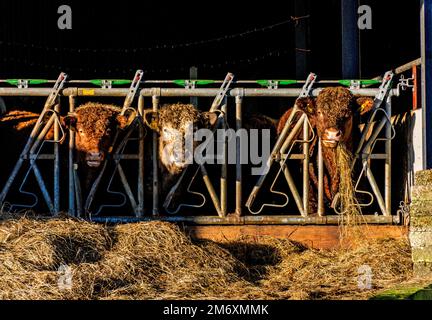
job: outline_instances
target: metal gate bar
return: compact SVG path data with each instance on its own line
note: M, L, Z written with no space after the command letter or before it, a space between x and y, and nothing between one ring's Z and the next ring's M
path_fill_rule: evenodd
M10 189L25 161L29 161L30 166L20 186L20 192L23 193L22 189L27 179L29 172L32 170L44 199L51 213L55 216L60 210L59 163L59 152L58 143L60 139L60 126L58 117L58 113L60 109L60 103L59 96L68 76L62 72L57 79L53 87L39 92L39 93L31 91L36 95L44 93L48 96L41 112L19 157L19 158L13 169L0 194L0 205L3 205ZM54 176L53 181L53 202L47 189L46 184L36 163L36 159L48 159L53 160L53 172ZM54 146L52 155L41 155L40 152L45 142L44 139L51 127L54 127ZM16 206L33 208L38 202L38 197L33 193L30 194L36 199L33 205L29 206L17 204ZM6 90L2 90L4 95L21 95L14 90L10 91ZM47 122L43 125L44 119L48 113L52 113Z

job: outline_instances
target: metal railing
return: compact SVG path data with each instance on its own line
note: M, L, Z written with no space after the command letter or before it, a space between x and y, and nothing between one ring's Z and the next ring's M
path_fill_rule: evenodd
M152 137L153 169L153 204L150 215L144 212L144 195L143 176L137 186L139 205L134 206L134 217L92 217L96 221L104 220L116 222L123 221L146 220L154 220L179 221L202 224L333 224L339 222L341 216L335 215L326 216L321 203L319 215L307 212L308 190L308 175L304 172L302 180L302 195L298 192L294 196L299 212L285 215L248 215L243 212L245 205L242 200L243 186L242 166L237 155L235 189L235 215L227 215L227 183L222 181L219 199L223 214L192 216L171 215L163 216L159 215L159 191L157 135L154 131ZM385 154L373 154L372 151L379 134L372 134L372 141L369 137L367 145L368 152L367 159L363 159L360 151L359 159L363 162L364 173L367 177L371 187L374 198L378 200L382 215L365 215L365 221L369 223L395 223L399 221L397 216L391 214L391 141L392 129L390 121L392 97L399 95L399 88L389 90L385 103L385 108L381 109L383 116L381 129L385 130ZM236 130L242 128L244 103L246 98L273 98L277 97L290 98L297 98L302 92L302 88L258 88L236 87L227 92L225 99L233 99L235 103ZM216 88L174 88L155 87L140 89L138 96L138 114L143 115L145 99L151 98L152 111L157 112L161 101L166 97L215 97L220 90ZM77 97L127 97L129 89L125 88L113 88L69 87L61 90L61 95L69 98L69 111L74 112ZM83 207L79 196L79 185L74 163L74 151L75 141L72 133L69 139L69 210L71 214L79 216L83 213L78 210ZM0 96L48 96L51 92L50 88L0 88ZM385 160L385 172L384 197L380 196L379 187L371 174L370 161L380 159ZM287 154L282 170L289 181L289 174L286 176L287 161L294 158L303 162L302 168L306 169L310 160L306 153L297 155ZM350 90L355 95L372 97L379 95L380 89L367 87ZM308 137L310 129L306 118L302 117L296 130L303 130L303 137ZM144 174L143 163L144 145L140 144L139 154L140 164L139 175ZM315 88L310 91L311 97L316 97L323 88ZM322 204L323 188L321 184L318 196ZM236 145L238 156L240 151L240 140L237 136ZM310 141L305 138L300 142L307 146ZM0 203L5 201L4 188ZM117 165L122 158L119 154L116 160ZM231 112L230 108L226 108L226 113Z

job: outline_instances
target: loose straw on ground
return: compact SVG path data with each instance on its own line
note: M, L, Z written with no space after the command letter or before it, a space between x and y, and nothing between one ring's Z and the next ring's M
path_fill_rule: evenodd
M411 273L411 260L409 243L404 240L371 241L355 248L324 251L310 249L290 241L263 238L259 241L248 239L220 244L208 241L192 241L177 225L161 222L150 222L109 226L66 218L44 219L9 217L0 222L0 299L233 299L325 299L368 298L380 289L386 288L409 278ZM373 273L372 290L361 290L358 286L358 268L362 265L369 265Z

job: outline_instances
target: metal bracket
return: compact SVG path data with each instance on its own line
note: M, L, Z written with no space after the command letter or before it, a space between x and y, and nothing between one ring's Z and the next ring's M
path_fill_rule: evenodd
M111 89L112 87L112 81L110 80L102 80L101 83L101 88L104 89Z
M210 112L213 112L219 109L233 81L234 77L235 76L231 73L227 73L227 74L210 108Z
M274 80L269 80L268 83L268 89L276 89L274 90L278 89L279 83L278 81Z
M361 81L359 80L351 80L350 89L351 90L357 90L361 88Z
M414 88L414 78L405 78L404 75L401 75L398 85L397 86L399 90L399 88L402 89L404 91L408 89L410 89Z
M305 98L309 96L312 90L312 88L317 78L317 75L313 73L310 73L307 78L305 83L302 88L299 98Z
M28 80L22 79L18 79L17 87L21 89L26 88L28 88L29 83Z
M137 70L134 77L129 89L128 93L124 101L123 108L121 112L122 116L130 106L132 104L133 100L135 97L137 92L140 85L140 83L143 77L144 72L141 70Z
M196 81L194 80L185 80L185 89L195 89L196 87Z

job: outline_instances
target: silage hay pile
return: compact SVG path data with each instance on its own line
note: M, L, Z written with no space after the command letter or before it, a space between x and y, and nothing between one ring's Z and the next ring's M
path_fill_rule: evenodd
M258 243L248 240L232 243L194 242L182 232L178 226L162 222L152 222L109 226L69 219L55 219L43 220L20 218L0 221L0 299L224 299L311 299L355 297L365 298L377 290L409 278L411 268L409 244L399 240L374 243L354 250L320 251L305 248L286 240L264 239ZM373 271L373 290L365 292L357 288L357 272L359 265L369 264ZM64 266L70 267L70 287L64 287Z

